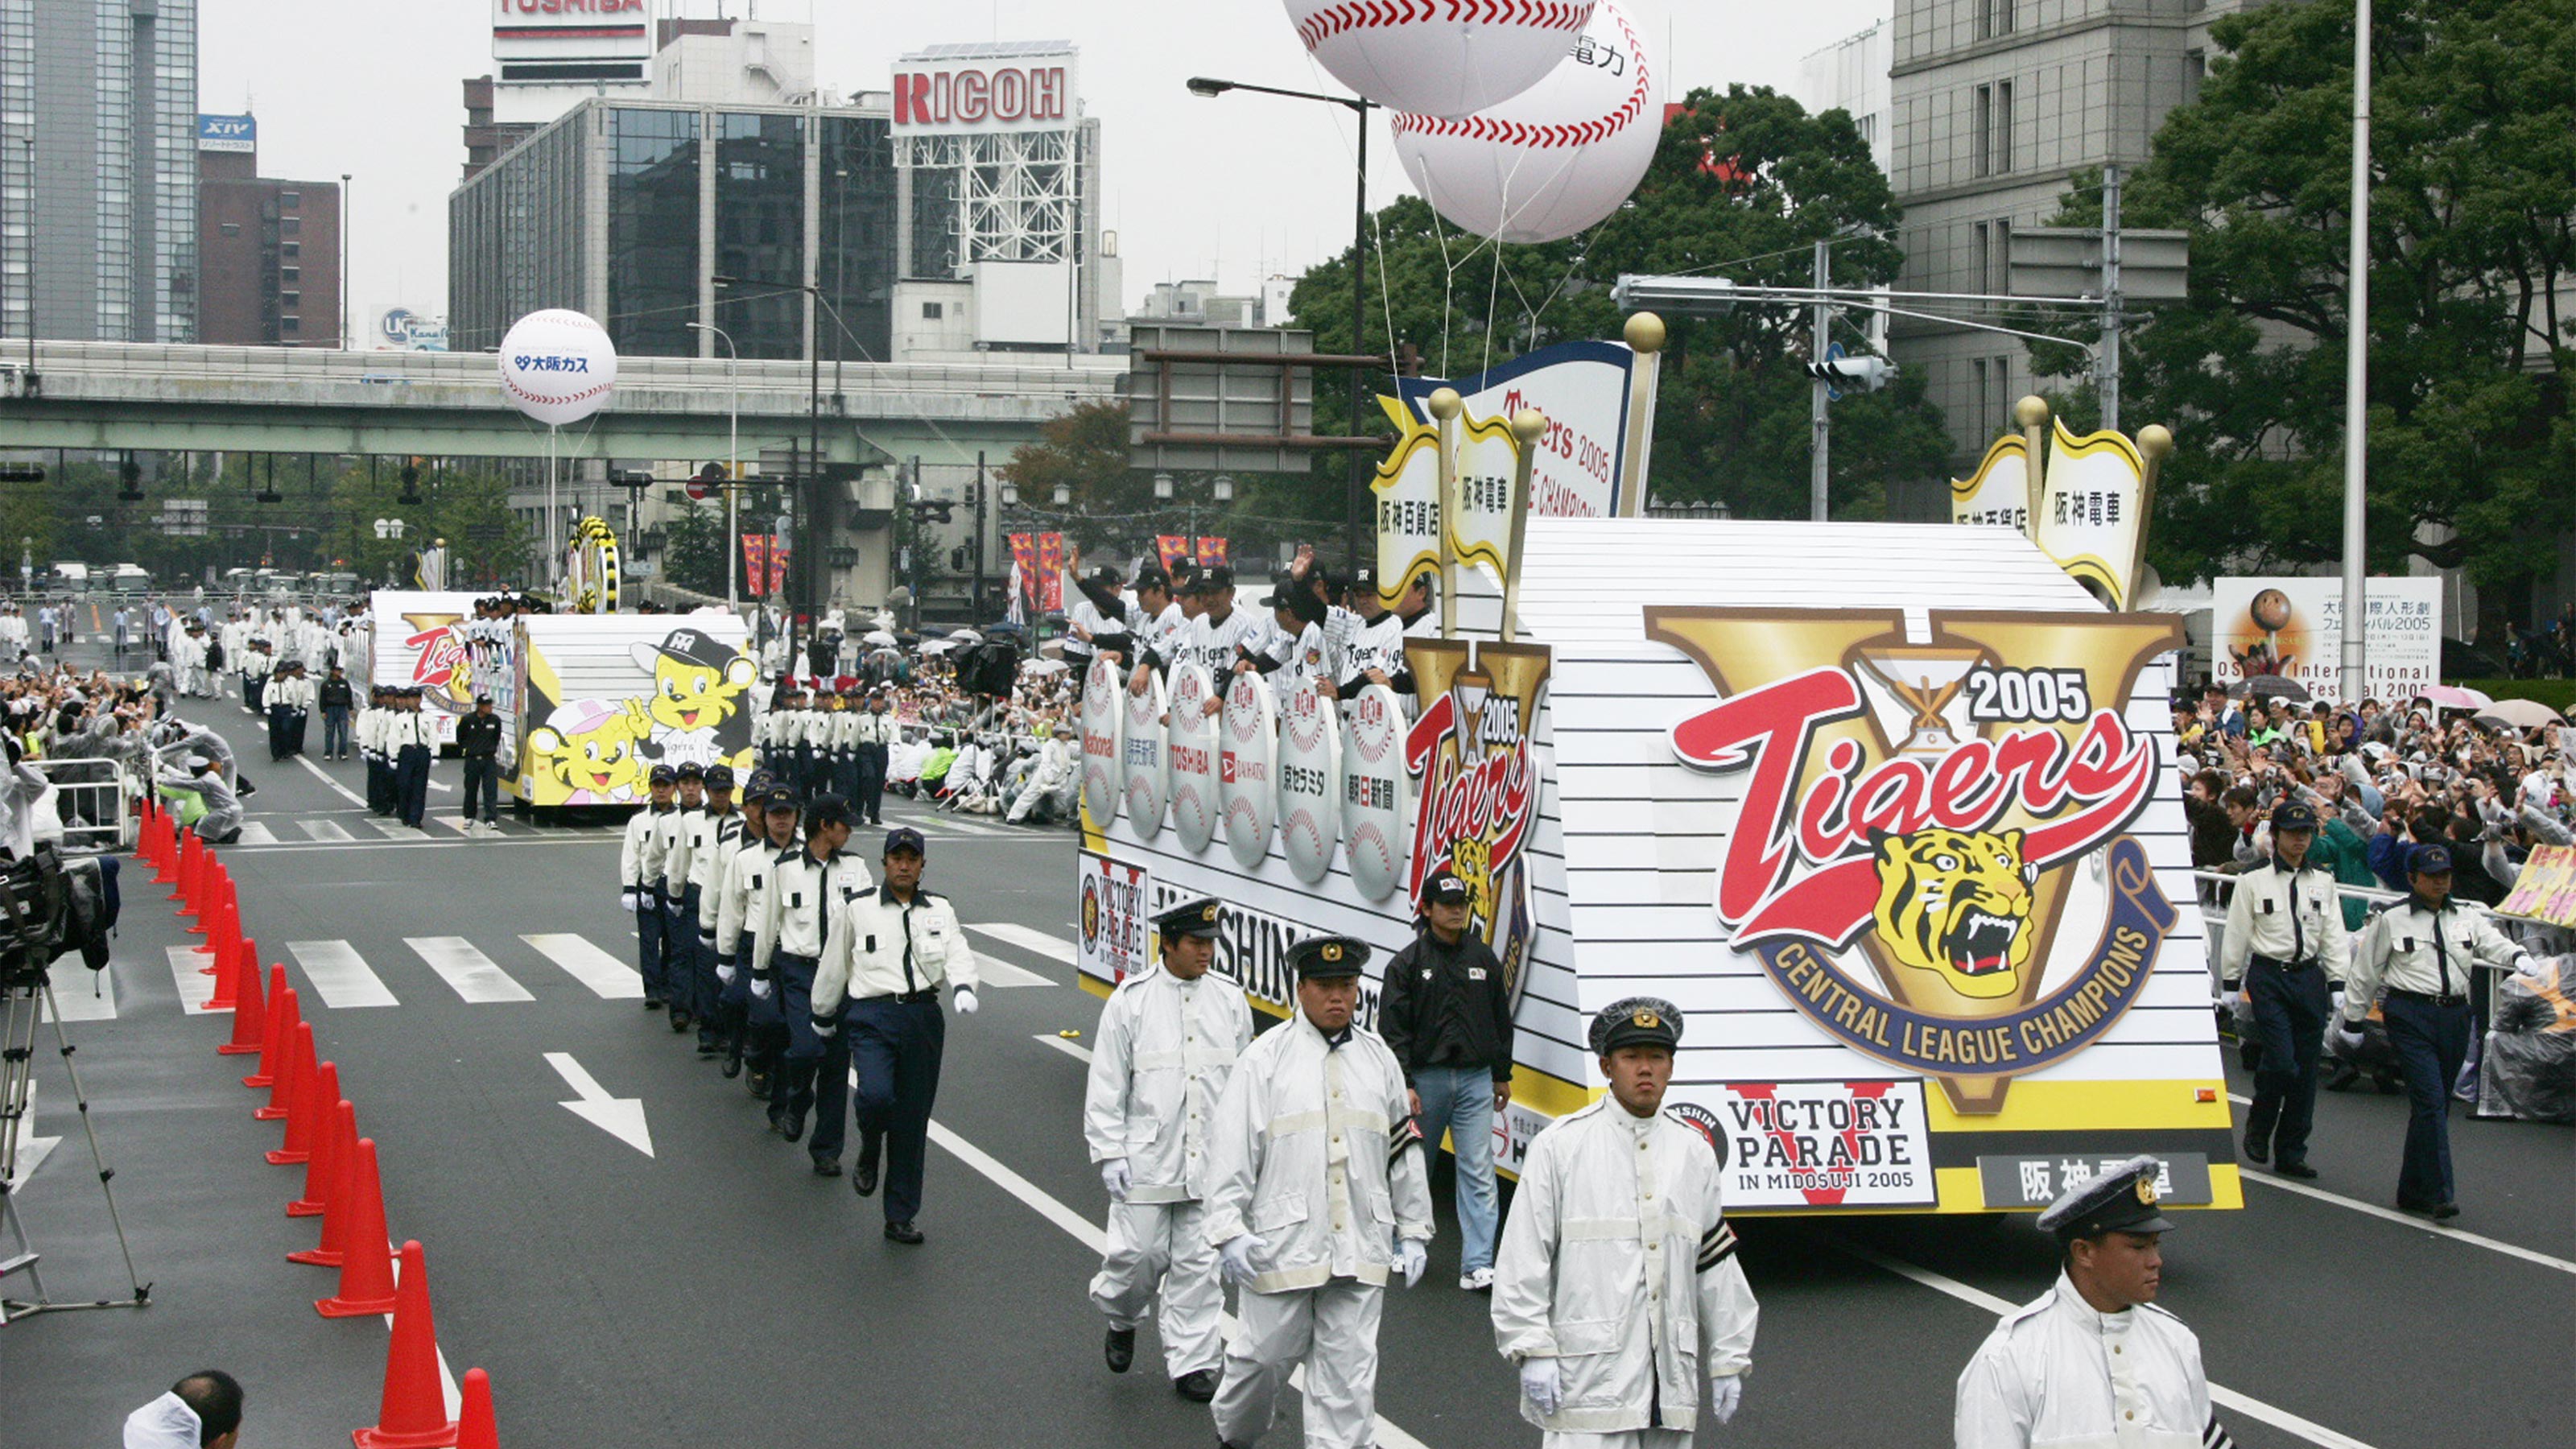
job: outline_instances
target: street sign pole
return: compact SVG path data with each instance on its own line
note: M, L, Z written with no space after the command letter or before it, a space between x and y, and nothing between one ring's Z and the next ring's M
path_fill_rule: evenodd
M2116 432L2120 429L2121 389L2122 288L2121 283L2121 222L2122 168L2116 163L2104 167L2103 197L2102 276L2104 303L2101 332L2102 343L2099 364L2100 425L2103 430Z
M1811 384L1811 434L1810 519L1821 523L1828 518L1829 428L1829 384L1820 377ZM1821 296L1813 308L1811 358L1824 362L1829 344L1830 306ZM1814 286L1820 294L1829 289L1830 240L1820 238L1814 245Z
M2367 424L2366 414L2371 113L2370 109L2372 0L2357 0L2353 85L2349 240L2342 581L2341 704L2351 709L2363 698L2366 672L2366 612L2364 574L2366 543L2365 495Z

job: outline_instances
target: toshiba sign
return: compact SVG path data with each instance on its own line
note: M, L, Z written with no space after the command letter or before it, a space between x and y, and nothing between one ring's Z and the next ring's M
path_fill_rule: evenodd
M893 78L893 129L898 132L929 133L1057 129L1070 123L1075 116L1075 64L1070 52L1036 57L979 57L971 59L930 59L911 56L900 62Z

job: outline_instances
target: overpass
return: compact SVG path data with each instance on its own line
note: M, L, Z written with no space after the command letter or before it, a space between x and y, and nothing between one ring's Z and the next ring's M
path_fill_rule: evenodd
M0 343L0 449L219 451L343 455L544 458L550 430L520 415L501 394L494 355L38 341L31 370L26 343ZM912 455L970 464L979 448L1001 454L1038 437L1043 425L1079 403L1116 397L1124 358L1076 357L1073 365L823 363L820 435L826 460L870 465ZM701 359L623 358L611 406L554 439L558 458L649 462L724 459L738 397L741 457L752 460L807 445L810 367L803 361Z

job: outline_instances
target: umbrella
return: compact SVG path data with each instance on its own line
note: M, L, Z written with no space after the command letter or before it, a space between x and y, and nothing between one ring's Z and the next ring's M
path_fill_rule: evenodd
M942 654L956 646L953 640L933 640L922 644L919 649L920 653L926 656Z
M1058 658L1041 658L1023 662L1022 673L1029 675L1049 675L1062 672L1069 667L1066 662Z
M2489 708L2493 702L2485 693L2459 686L2437 685L2425 687L2411 697L2444 709L2480 711Z
M2237 697L2261 700L2276 699L2296 703L2306 703L2310 701L2309 691L2294 679L2278 675L2257 675L2242 681L2232 693Z
M2509 728L2524 729L2540 728L2561 723L2561 716L2545 704L2530 699L2507 699L2495 702L2478 712L2475 718L2480 722Z
M882 647L893 647L897 642L892 634L883 630L875 630L863 635L863 642Z

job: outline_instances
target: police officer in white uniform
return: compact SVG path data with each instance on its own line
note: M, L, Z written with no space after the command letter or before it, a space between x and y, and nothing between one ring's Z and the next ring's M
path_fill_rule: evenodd
M888 698L881 687L871 690L863 706L856 712L853 727L855 745L857 792L852 801L854 811L869 825L880 825L883 798L891 751L897 735L897 720L890 711Z
M766 771L756 771L749 797L762 825L759 835L748 835L729 866L718 917L718 970L729 1038L725 1075L735 1076L749 1060L748 1092L757 1100L770 1103L785 1032L775 992L755 998L748 968L756 946L756 931L766 909L765 891L778 856L802 849L797 834L799 807L794 792L774 783Z
M812 1005L820 963L826 958L839 903L868 890L872 884L864 861L841 852L852 832L848 804L838 796L821 795L806 806L804 845L775 857L752 957L750 994L766 1003L774 998L787 1033L785 1060L774 1076L770 1122L789 1143L803 1139L809 1111L815 1114L813 1139L808 1149L816 1176L838 1176L846 1126L849 1058L843 1042L816 1030Z
M1304 1366L1304 1440L1311 1449L1365 1449L1374 1442L1377 1339L1384 1287L1392 1274L1413 1286L1424 1269L1434 1221L1419 1133L1412 1123L1401 1066L1381 1039L1353 1022L1369 946L1352 938L1323 935L1294 943L1285 954L1297 981L1297 1011L1288 1023L1262 1036L1239 1057L1220 1104L1210 1144L1214 1159L1205 1204L1205 1238L1219 1248L1224 1277L1240 1286L1237 1329L1229 1341L1212 1415L1222 1444L1247 1449L1272 1425L1277 1395L1294 1369Z
M2448 846L2418 843L2408 855L2409 897L2381 913L2365 930L2357 961L2348 979L2337 1039L2350 1053L2359 1049L2359 1029L2378 997L2390 1043L2401 1061L2411 1107L2396 1200L2400 1208L2444 1220L2458 1215L2447 1126L2451 1086L2461 1073L2474 1024L2470 990L2472 972L2480 965L2523 969L2532 959L2484 914L2463 910L2451 897L2453 862Z
M1725 1426L1740 1408L1759 1314L1723 1211L1720 1163L1705 1136L1661 1112L1684 1019L1671 1002L1639 996L1606 1007L1591 1023L1588 1040L1611 1089L1608 1095L1550 1125L1530 1145L1497 1262L1492 1313L1499 1350L1519 1366L1522 1416L1543 1429L1546 1449L1690 1449L1706 1381L1708 1415Z
M2325 1025L2332 1012L2331 983L2343 979L2351 946L2330 870L2307 859L2318 825L2313 808L2299 801L2285 801L2272 812L2272 859L2240 876L2230 904L2221 955L2221 979L2231 991L2242 987L2250 999L2261 1047L2253 1103L2246 1115L2245 1158L2258 1166L2270 1161L2285 1177L2314 1178L2318 1172L2306 1163Z
M1087 1082L1084 1118L1085 1139L1111 1198L1107 1252L1090 1288L1091 1300L1110 1322L1103 1353L1112 1372L1125 1373L1133 1361L1136 1328L1160 1296L1158 1326L1169 1376L1182 1397L1205 1403L1214 1396L1222 1350L1219 1331L1224 1299L1215 1247L1205 1239L1203 1206L1210 1166L1207 1136L1236 1057L1254 1038L1250 1011L1240 985L1210 976L1222 905L1213 897L1183 902L1156 916L1161 964L1121 981L1103 1008Z
M2040 1216L2038 1226L2057 1237L2064 1251L2062 1271L2051 1292L2003 1317L1959 1377L1954 1422L1956 1449L2232 1449L2232 1439L2213 1414L2197 1336L2154 1302L2161 1282L2160 1236L2174 1226L2158 1212L2160 1163L2144 1156L2127 1161L2067 1192Z
M670 766L656 765L648 773L650 803L627 818L620 856L621 905L637 918L638 968L644 989L644 1010L662 1010L671 993L666 981L664 906L659 885L664 875L665 817L673 811L676 773Z

